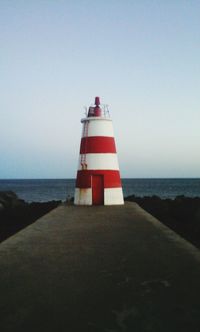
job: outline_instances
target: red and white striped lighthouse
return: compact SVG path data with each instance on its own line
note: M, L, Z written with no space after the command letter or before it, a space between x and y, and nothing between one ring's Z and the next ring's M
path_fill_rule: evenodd
M95 97L95 106L89 107L86 118L82 119L83 127L80 148L80 154L77 175L75 193L74 204L79 205L117 205L124 204L119 168L113 131L112 119L111 121L108 111L100 107L100 101L99 97Z

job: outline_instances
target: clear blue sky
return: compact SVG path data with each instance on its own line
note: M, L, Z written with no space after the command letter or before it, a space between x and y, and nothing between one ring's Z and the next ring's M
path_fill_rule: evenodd
M81 132L80 118L83 117L83 105L90 105L96 95L101 96L102 102L109 105L114 127L121 173L122 177L200 177L200 0L186 0L103 0L99 1L69 0L33 0L0 0L0 178L72 178L76 176Z

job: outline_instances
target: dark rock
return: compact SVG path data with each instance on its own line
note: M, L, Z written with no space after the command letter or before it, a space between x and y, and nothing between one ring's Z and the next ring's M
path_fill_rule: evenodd
M36 220L56 207L61 204L61 201L39 202L28 203L23 200L19 199L15 193L11 191L5 192L0 192L0 241L4 240L35 221Z
M162 199L156 196L148 197L137 197L133 195L126 198L129 201L133 201L139 204L143 208L157 218L163 223L188 240L198 247L200 248L200 197L195 197L193 198L182 195L178 196L174 199Z
M2 204L0 201L0 210L1 212L4 208L3 202Z
M0 202L4 209L5 208L12 208L17 206L24 205L25 203L25 201L21 199L19 199L17 195L12 191L0 191Z

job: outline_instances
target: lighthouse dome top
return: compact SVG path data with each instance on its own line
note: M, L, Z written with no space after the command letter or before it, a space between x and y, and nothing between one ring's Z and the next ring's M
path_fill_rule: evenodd
M108 107L107 105L101 105L100 101L100 97L96 96L95 99L94 105L90 106L87 112L87 117L92 117L99 118L97 117L104 118L108 118L110 117Z

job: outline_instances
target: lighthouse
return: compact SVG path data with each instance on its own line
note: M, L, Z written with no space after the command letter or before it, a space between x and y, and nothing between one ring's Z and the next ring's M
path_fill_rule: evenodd
M118 161L113 130L112 122L107 109L101 107L100 98L96 96L95 100L95 104L88 109L85 118L81 119L83 126L80 148L80 152L78 166L74 202L75 205L120 205L124 204L122 188Z

